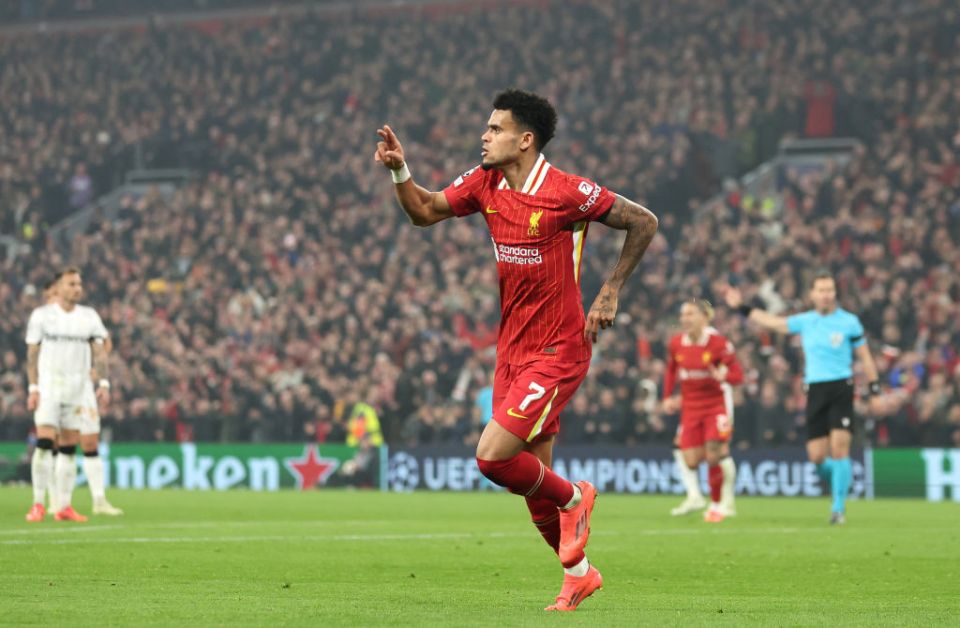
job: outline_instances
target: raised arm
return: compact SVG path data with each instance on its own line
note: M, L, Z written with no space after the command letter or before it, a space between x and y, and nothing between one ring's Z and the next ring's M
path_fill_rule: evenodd
M656 233L658 226L658 220L652 212L638 204L618 195L608 212L600 221L609 227L626 231L626 237L617 263L601 288L587 316L585 334L595 343L599 329L606 329L613 324L617 311L619 291L640 261Z
M745 305L743 303L742 296L738 288L728 287L725 294L725 299L727 304L731 309L735 309L755 323L767 329L781 333L788 333L788 327L787 318L770 313L762 309Z
M391 173L395 186L395 191L400 205L415 226L426 227L454 216L453 212L443 192L432 192L414 183L406 163L403 149L395 134L390 127L386 125L376 131L380 138L374 160L383 164Z

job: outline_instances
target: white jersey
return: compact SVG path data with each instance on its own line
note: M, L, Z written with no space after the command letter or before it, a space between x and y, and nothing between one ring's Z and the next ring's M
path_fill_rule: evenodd
M90 343L94 341L104 341L109 334L94 308L78 305L68 312L57 303L51 303L37 308L32 312L27 327L26 344L40 344L38 371L41 398L51 396L62 402L70 402L83 396L84 389L91 385L92 353Z

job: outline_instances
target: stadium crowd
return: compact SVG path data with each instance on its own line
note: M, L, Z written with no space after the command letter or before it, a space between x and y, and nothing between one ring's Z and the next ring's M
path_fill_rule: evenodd
M842 304L861 315L887 389L869 437L877 444L960 444L960 12L947 0L717 2L687 0L667 3L576 3L557 12L548 1L490 11L435 6L174 26L125 31L18 36L0 40L0 232L16 238L0 258L0 440L21 440L32 424L25 405L23 330L46 279L68 262L81 265L89 297L114 336L112 403L103 418L114 439L308 441L377 440L398 444L475 443L487 412L499 307L495 266L482 220L451 220L425 231L411 227L395 204L388 176L373 163L374 129L388 121L401 135L415 179L437 190L475 163L491 95L506 84L533 88L552 98L562 116L557 137L545 151L554 166L584 174L648 206L661 217L661 231L622 300L617 327L601 334L588 380L565 413L563 440L580 443L665 443L672 439L676 418L662 415L657 401L665 342L674 331L680 300L696 295L720 302L724 284L737 281L772 309L799 311L810 275L819 266L836 271ZM715 325L733 340L749 378L738 394L736 445L742 447L803 442L801 356L796 342L761 334L721 306ZM777 204L751 198L730 181L773 155L782 136L857 136L864 147L843 171L785 172ZM126 197L117 221L97 220L65 252L47 238L47 227L115 185L137 153L147 165L189 167L198 175L169 199L157 193ZM582 288L588 307L613 261L619 236L597 224L587 240Z

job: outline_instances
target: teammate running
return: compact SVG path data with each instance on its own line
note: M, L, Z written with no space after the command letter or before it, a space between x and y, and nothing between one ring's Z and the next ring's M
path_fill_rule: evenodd
M705 522L718 523L735 514L734 499L735 465L730 455L729 444L733 431L732 386L743 382L743 374L731 343L709 324L714 314L713 307L706 301L692 298L681 305L680 322L683 332L672 337L668 344L667 365L664 384L664 409L671 413L681 411L678 439L685 467L684 474L687 496L683 504L671 512L676 515L685 514L696 509L698 498L702 503L696 469L705 459L709 468L711 503L704 516ZM680 384L680 395L673 396L678 379Z
M485 428L477 448L477 463L482 473L492 481L525 498L533 521L548 544L556 551L565 570L564 583L555 603L545 610L571 611L603 584L599 571L589 564L584 553L596 491L589 482L572 483L550 471L553 445L559 429L559 414L586 375L597 333L613 325L620 290L656 234L657 219L650 211L585 178L559 171L541 153L554 134L558 114L547 100L535 94L511 89L497 95L482 139L481 164L465 172L442 192L432 192L413 183L401 145L390 126L381 127L375 159L391 170L397 198L414 225L425 227L455 216L481 214L491 232L500 282L501 317L494 388L494 416ZM584 239L591 220L627 232L619 260L584 319L579 282Z

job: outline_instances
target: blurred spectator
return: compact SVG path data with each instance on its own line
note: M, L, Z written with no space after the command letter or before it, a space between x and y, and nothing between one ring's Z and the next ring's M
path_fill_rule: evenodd
M417 181L436 190L472 164L491 95L508 84L539 90L555 101L562 120L547 157L561 169L584 173L648 206L661 217L661 232L621 299L618 326L601 336L587 381L567 409L564 442L668 442L674 434L655 403L665 341L675 329L677 305L691 295L717 299L730 279L786 311L801 309L810 270L823 265L836 271L842 305L861 314L884 376L885 397L872 408L878 444L948 443L960 440L960 196L960 73L960 11L946 0L928 0L906 9L896 0L640 3L621 1L593 4L536 2L496 9L349 10L226 23L0 37L0 230L17 241L0 259L0 435L18 441L32 424L25 408L23 327L43 282L67 261L82 266L89 297L115 338L113 402L103 419L114 438L132 440L232 439L344 442L353 432L351 394L361 389L388 443L475 443L486 412L470 409L488 383L498 318L497 277L483 224L469 218L415 230L396 208L388 178L371 162L372 130L387 121L402 133ZM746 444L802 442L801 352L795 341L746 330L738 316L720 310L715 324L735 343L752 378L742 389L737 438ZM734 183L719 185L772 157L781 138L805 133L858 136L865 146L845 171L784 172L779 191L753 200ZM147 167L190 167L198 176L168 200L155 192L125 198L117 221L98 220L65 251L46 236L60 217L116 186L138 156ZM581 282L588 305L611 266L621 235L596 225L587 241Z
M83 163L79 163L75 168L74 173L69 182L69 205L71 210L77 210L86 206L93 198L94 191L92 185L92 181L86 171L86 167Z

